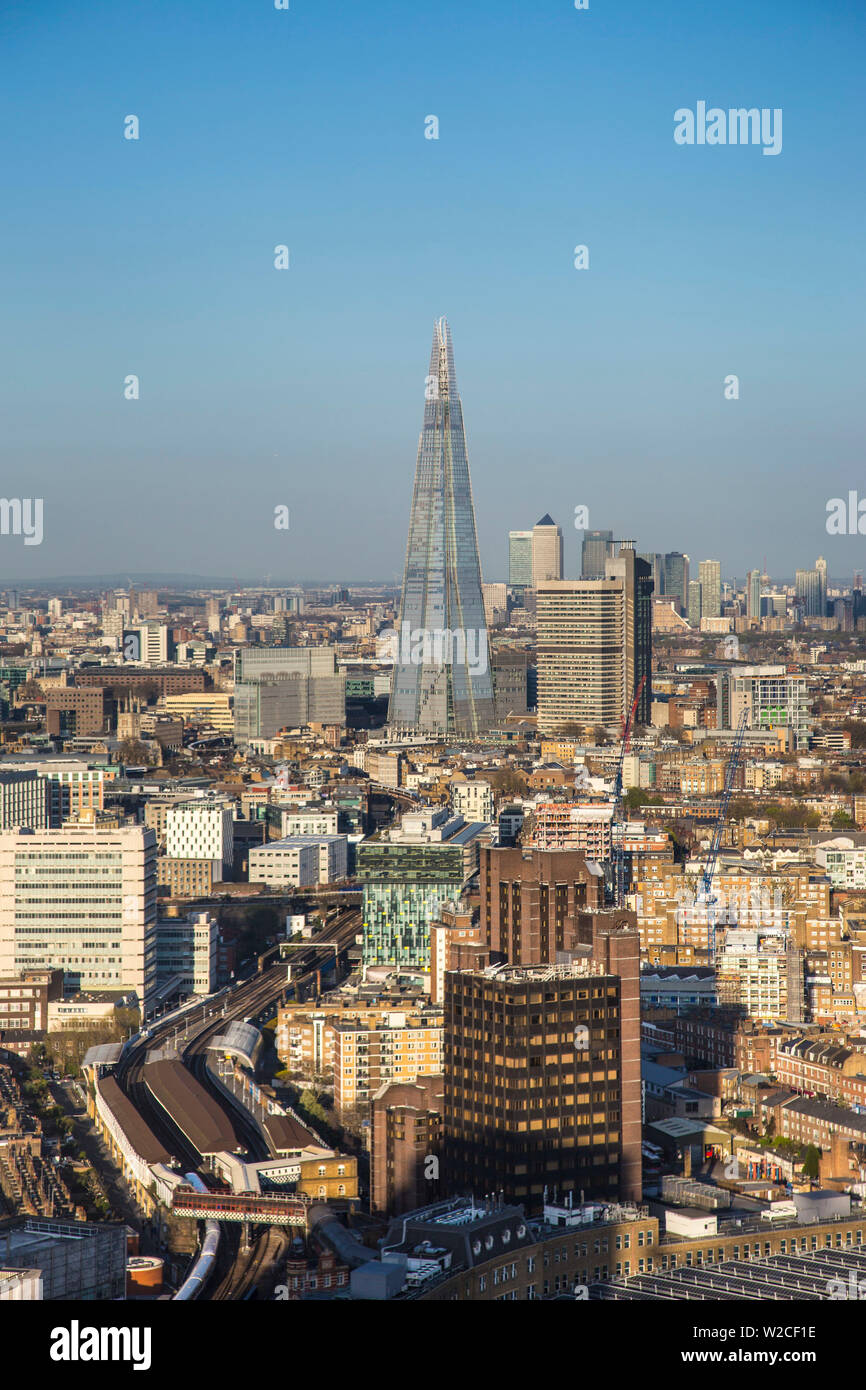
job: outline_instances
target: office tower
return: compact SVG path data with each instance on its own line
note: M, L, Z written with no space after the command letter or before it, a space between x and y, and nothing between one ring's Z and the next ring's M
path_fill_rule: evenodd
M532 585L532 542L533 534L531 530L509 531L509 587L520 592Z
M477 870L480 838L487 827L480 823L468 823L443 808L428 808L404 814L400 825L358 845L356 858L357 876L363 888L363 958L365 965L384 964L428 970L430 963L430 926L439 916L443 905L459 900L466 884Z
M704 560L699 563L699 580L701 587L701 616L706 617L721 617L721 599L722 595L721 580L721 563L716 560Z
M450 332L444 317L435 325L422 432L418 452L398 626L400 647L394 663L388 719L393 728L435 733L476 736L493 726L494 718L492 681L483 606L476 529L461 403L457 388Z
M687 603L689 576L689 556L679 552L669 552L664 555L664 592L665 596L673 599L676 610L684 617Z
M653 592L656 597L664 595L664 584L665 558L663 554L656 552L638 552L638 558L649 564L653 586Z
M795 589L797 598L802 598L805 616L823 616L825 604L822 597L821 580L821 575L817 568L808 570L804 569L797 569L795 575Z
M702 615L702 587L700 581L690 581L688 587L687 618L688 623L693 627L699 628Z
M157 667L164 666L169 660L169 641L167 625L156 622L148 622L139 628L140 650L139 660L143 665Z
M275 737L282 729L302 727L311 723L345 725L345 675L337 671L334 647L307 648L268 647L238 649L235 662L234 715L235 741L243 746L256 739Z
M746 579L746 616L749 621L759 621L761 617L761 603L762 581L761 571L755 569L748 572Z
M581 578L586 579L604 578L606 560L614 556L613 532L609 530L586 530L583 536L581 556Z
M447 1192L483 1195L496 1192L538 1214L552 1188L565 1200L568 1194L641 1200L641 1109L638 933L631 920L621 931L616 926L589 932L595 943L556 965L488 967L485 971L459 970L446 974L443 1149Z
M480 930L489 948L515 965L533 965L555 962L557 952L574 946L573 933L577 912L602 906L603 882L598 873L589 868L585 854L574 850L545 850L483 845L480 852L479 880L481 909Z
M815 567L818 576L819 594L818 598L819 606L819 615L824 616L826 612L828 588L828 582L827 565L826 560L822 557L818 557Z
M0 831L0 977L28 968L61 968L73 990L135 991L143 1011L148 1012L155 989L156 873L156 835L148 828L92 829L75 827L56 830Z
M597 580L564 581L542 585L537 592L538 646L538 681L537 714L539 733L558 733L572 725L619 725L630 709L642 678L646 677L636 712L636 723L648 723L651 698L651 654L652 584L649 565L638 558L630 543L622 543L618 557L606 561L606 578Z
M553 520L548 513L544 515L534 527L532 534L532 584L536 589L541 583L556 580L561 580L563 576L563 541L562 530Z

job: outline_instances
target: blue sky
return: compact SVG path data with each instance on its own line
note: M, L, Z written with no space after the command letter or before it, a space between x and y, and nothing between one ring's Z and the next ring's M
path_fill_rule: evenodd
M580 567L574 506L588 505L591 525L636 538L640 547L721 559L727 575L764 563L779 576L826 555L832 581L866 565L864 540L825 534L826 499L866 485L862 463L863 101L866 11L861 3L748 0L690 6L597 0L583 13L564 0L403 3L294 0L286 13L267 0L89 0L85 3L4 1L0 11L2 169L0 399L5 495L44 497L43 545L0 536L0 579L150 570L293 580L391 580L401 572L433 319L448 316L464 407L484 578L506 578L506 534L550 512L565 530L567 574ZM771 159L754 147L678 147L673 140L675 109L708 105L783 108L783 153ZM275 245L290 246L291 269L273 269ZM140 140L123 140L125 115L140 117ZM590 269L573 269L575 244L589 245ZM123 399L126 375L140 376L140 400ZM740 400L723 399L727 374L740 376ZM272 526L277 505L291 508L288 533ZM439 117L439 140L424 139L425 116Z

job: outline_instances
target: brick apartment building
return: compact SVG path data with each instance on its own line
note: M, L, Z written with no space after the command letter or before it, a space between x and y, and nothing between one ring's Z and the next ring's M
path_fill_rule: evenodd
M482 846L480 852L480 907L482 931L488 946L515 966L554 961L557 950L569 949L571 942L571 925L578 911L599 907L603 894L603 882L599 871L589 867L583 852L568 850L544 850Z
M205 672L200 668L148 668L126 665L121 666L102 666L78 671L75 676L75 685L78 689L95 686L103 687L112 699L124 698L132 689L149 695L162 696L208 689L208 680Z
M375 1094L371 1108L371 1210L376 1213L399 1215L435 1201L440 1195L440 1163L444 1092L443 1075L418 1076L412 1083L387 1083Z

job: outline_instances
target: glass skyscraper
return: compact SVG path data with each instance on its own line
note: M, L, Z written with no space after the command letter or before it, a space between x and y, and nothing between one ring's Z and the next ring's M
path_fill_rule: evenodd
M509 588L523 590L532 586L532 544L533 534L531 530L509 531Z
M586 530L583 536L581 558L581 578L586 579L604 578L606 560L614 555L613 531L609 530Z
M689 572L689 556L680 552L670 552L665 554L665 566L664 591L665 597L671 597L674 601L677 611L685 616L688 598Z
M424 422L419 443L389 709L391 729L474 736L492 727L494 720L493 692L475 521L461 403L457 389L450 332L444 317L435 325L429 374L426 382Z

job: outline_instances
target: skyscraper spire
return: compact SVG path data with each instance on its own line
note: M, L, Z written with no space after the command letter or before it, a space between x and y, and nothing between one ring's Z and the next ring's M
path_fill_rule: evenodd
M492 727L494 720L492 678L483 603L476 531L461 403L457 388L450 332L444 317L435 324L425 395L424 423L419 442L388 719L393 728L474 736Z

